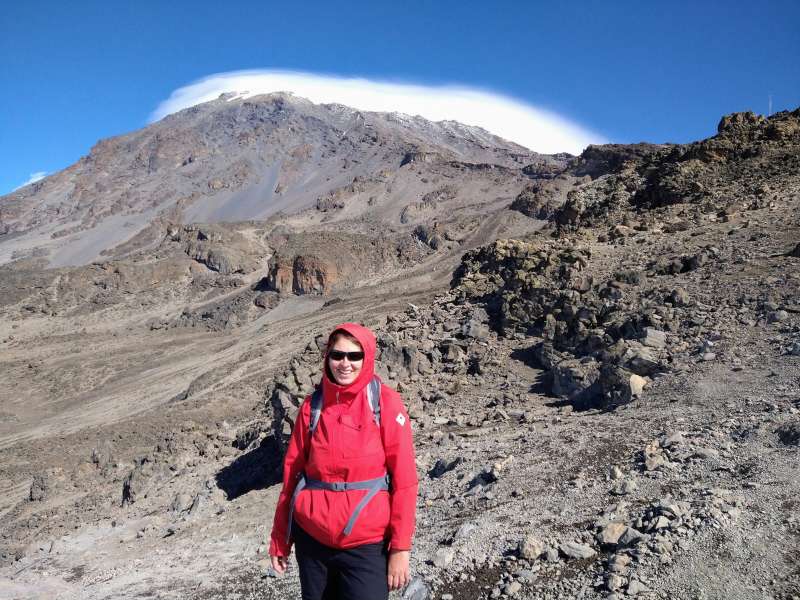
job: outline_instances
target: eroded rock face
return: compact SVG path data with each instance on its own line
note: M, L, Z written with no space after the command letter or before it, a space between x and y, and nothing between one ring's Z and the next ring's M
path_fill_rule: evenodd
M310 294L323 295L331 292L339 279L335 265L318 257L310 256L297 256L290 258L279 256L273 260L267 280L269 288L280 293L294 293L299 295Z
M565 202L567 193L575 183L574 178L562 176L557 178L540 180L526 186L510 205L510 209L518 211L532 218L543 220L550 220Z
M239 233L233 230L214 225L190 225L174 231L171 236L172 240L180 242L187 256L205 265L210 269L224 275L238 273L250 273L258 267L258 255L264 248L254 248L252 243Z
M439 240L429 239L430 245L421 246L413 233L400 237L391 238L383 236L326 231L296 233L281 231L270 235L269 242L277 248L269 262L269 272L265 280L268 289L283 293L327 295L343 286L355 285L388 268L415 262L433 251Z
M694 206L700 212L730 212L760 208L797 188L800 168L800 110L778 113L768 118L750 113L736 113L722 117L715 137L685 145L590 146L571 166L570 172L576 175L589 174L596 180L570 193L567 201L554 217L561 231L572 231L579 227L620 223L624 215L637 211L682 205Z

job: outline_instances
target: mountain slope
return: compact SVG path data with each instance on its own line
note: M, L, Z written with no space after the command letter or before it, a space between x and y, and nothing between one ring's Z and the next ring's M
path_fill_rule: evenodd
M136 132L99 141L87 156L59 173L0 198L0 263L28 255L47 257L52 266L87 263L155 223L223 222L263 219L280 212L291 213L317 204L335 206L354 194L367 195L359 212L364 212L371 197L370 213L389 205L383 216L398 223L403 205L435 189L407 176L409 170L428 171L432 166L444 164L488 165L517 170L535 161L549 160L478 128L451 122L432 123L416 116L362 112L339 105L316 105L288 94L278 93L243 100L226 97L181 111Z

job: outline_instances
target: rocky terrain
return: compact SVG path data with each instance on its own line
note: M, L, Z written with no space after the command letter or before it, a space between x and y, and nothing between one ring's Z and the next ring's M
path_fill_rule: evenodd
M680 146L643 144L589 147L580 157L536 155L468 127L389 115L369 115L280 95L245 102L220 98L127 136L99 143L89 159L0 201L0 253L9 261L0 268L0 553L0 596L12 598L299 598L297 576L275 577L264 556L279 485L281 453L299 404L318 379L321 341L335 323L357 319L379 335L379 374L405 398L415 430L420 493L411 586L395 596L409 599L538 598L800 598L800 460L800 109L766 118L747 113L724 116L714 138ZM240 191L261 184L253 171L238 171L234 143L269 166L282 162L268 202L252 213ZM137 200L118 212L96 186L101 180L136 182ZM144 224L84 252L108 218L123 214ZM309 174L329 159L342 176L308 185ZM76 225L64 236L42 237L55 214ZM192 186L194 199L171 204L181 185ZM223 196L230 212L201 212ZM84 192L63 192L81 179ZM142 207L159 199L158 215ZM279 195L294 199L272 210ZM187 147L198 148L184 166Z

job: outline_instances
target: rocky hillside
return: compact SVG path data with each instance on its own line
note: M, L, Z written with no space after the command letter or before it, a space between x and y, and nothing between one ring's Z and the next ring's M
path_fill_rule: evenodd
M318 105L291 95L278 93L246 99L226 97L178 112L138 131L98 142L85 157L67 169L0 198L0 262L31 256L45 256L53 266L86 264L134 237L139 247L157 242L163 221L180 223L246 221L314 206L331 218L332 212L344 210L349 218L370 212L399 223L401 214L413 221L416 213L436 214L437 190L447 183L463 203L475 186L485 187L499 177L514 180L519 170L535 162L543 168L561 162L561 158L542 157L478 128L447 122L434 123L407 115L361 112L339 105ZM474 185L453 176L465 172Z
M420 490L411 586L398 596L413 600L495 598L792 599L800 596L798 493L800 482L800 204L800 110L768 118L743 113L722 118L717 136L690 145L591 146L579 157L538 157L516 167L495 148L493 166L412 150L396 169L428 187L401 206L368 191L383 175L356 175L351 164L347 184L330 190L299 212L231 223L194 224L164 217L138 241L90 265L52 268L33 256L2 267L0 282L0 474L0 592L13 598L299 598L296 570L280 579L265 564L266 541L277 495L282 449L301 401L318 380L321 342L331 326L345 320L360 320L378 333L380 376L402 393L414 425Z

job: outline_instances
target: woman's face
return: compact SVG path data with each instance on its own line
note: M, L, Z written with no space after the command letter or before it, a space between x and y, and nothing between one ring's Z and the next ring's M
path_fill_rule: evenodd
M363 365L363 351L360 345L343 336L338 336L328 354L329 367L336 381L340 385L348 385L355 381ZM346 356L339 358L339 353L353 353L355 352L362 353L361 359L352 361Z

